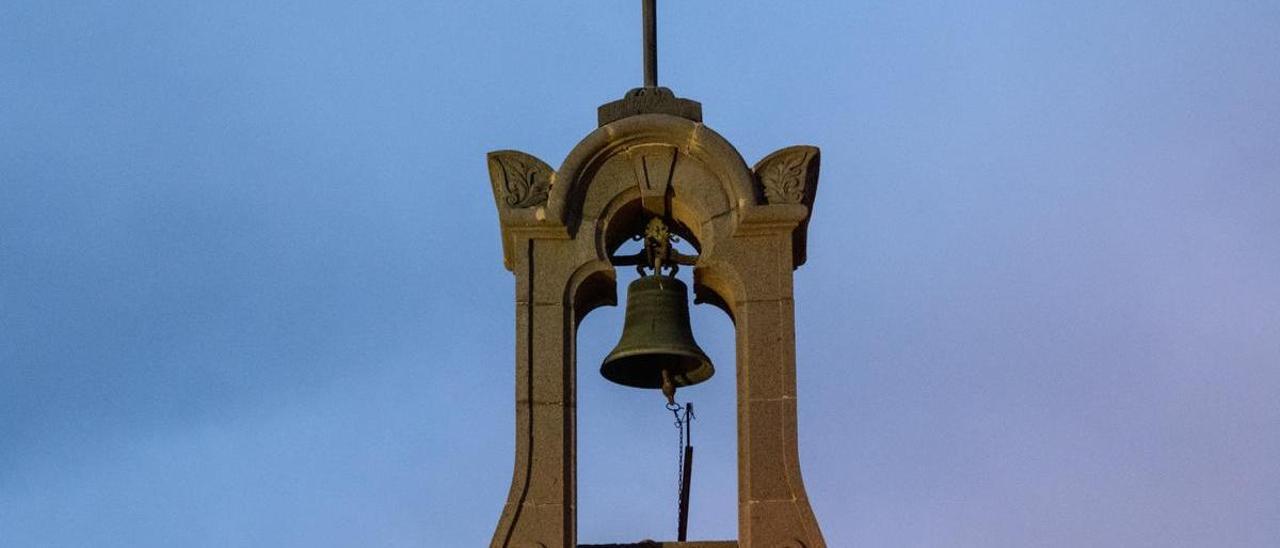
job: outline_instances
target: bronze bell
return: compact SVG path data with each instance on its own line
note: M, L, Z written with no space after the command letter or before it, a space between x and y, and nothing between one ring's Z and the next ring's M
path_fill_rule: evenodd
M641 388L664 388L664 370L670 387L690 386L705 381L714 374L714 368L710 360L694 340L691 329L686 285L673 276L651 274L638 279L629 284L623 333L618 344L606 357L601 367L601 373L606 379L622 385Z

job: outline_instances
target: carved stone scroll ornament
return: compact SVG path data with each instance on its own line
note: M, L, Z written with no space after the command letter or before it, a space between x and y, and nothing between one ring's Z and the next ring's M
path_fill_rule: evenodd
M756 164L753 171L757 187L757 196L763 204L789 206L801 205L809 210L800 224L793 233L793 261L795 268L806 262L807 234L809 221L817 190L820 164L820 149L812 146L799 145L784 148L770 154Z
M817 177L817 163L818 149L810 146L795 146L780 150L770 155L757 164L754 170L762 189L763 196L767 204L807 204L806 195L813 192L813 187Z
M527 208L543 205L547 200L554 171L541 160L527 154L516 151L502 151L490 154L491 174L503 193L502 200L506 206L513 208Z

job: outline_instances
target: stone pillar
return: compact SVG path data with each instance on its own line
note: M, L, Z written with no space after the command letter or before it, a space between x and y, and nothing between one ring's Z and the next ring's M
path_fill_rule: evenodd
M736 330L739 476L739 539L742 546L813 548L825 546L807 498L800 472L798 457L794 320L790 262L790 235L790 231L734 240L742 251L732 265L738 273L749 273L752 277L743 281L740 292L727 305L732 311Z
M574 317L564 292L570 281L563 260L556 260L571 249L572 241L565 237L564 226L539 219L554 172L540 160L516 151L502 151L489 155L490 170L503 231L504 261L515 276L515 389L516 427L515 462L512 484L491 547L545 548L575 545L575 401L573 345Z
M739 283L732 302L727 303L735 322L738 375L739 457L739 539L742 546L817 548L825 545L802 482L798 455L793 271L804 261L804 239L817 181L818 150L811 147L792 147L770 155L753 169L764 203L743 210L731 244L717 248L717 256L734 272Z

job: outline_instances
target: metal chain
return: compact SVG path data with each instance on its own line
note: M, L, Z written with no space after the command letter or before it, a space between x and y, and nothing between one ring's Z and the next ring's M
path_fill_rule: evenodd
M682 413L684 406L673 402L666 403L666 408L673 413L674 419L674 424L677 429L678 437L678 442L676 486L676 495L677 515L679 515L680 497L683 483L685 444L686 440L685 427L685 418Z

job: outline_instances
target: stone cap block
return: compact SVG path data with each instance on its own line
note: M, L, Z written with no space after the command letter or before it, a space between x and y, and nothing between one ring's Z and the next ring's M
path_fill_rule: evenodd
M670 88L660 87L643 87L630 90L623 99L607 103L598 108L598 125L602 126L627 117L643 114L667 114L698 122L702 122L702 110L700 102L676 97Z

